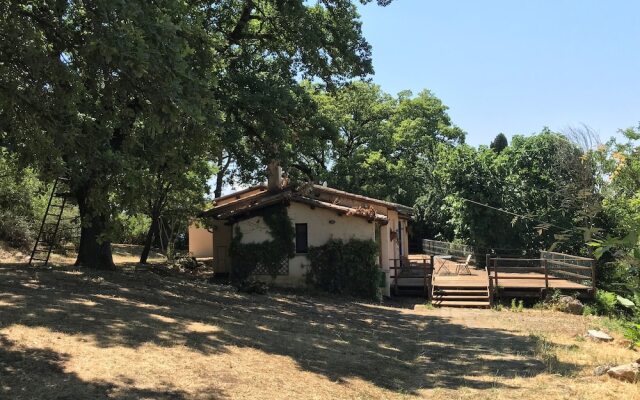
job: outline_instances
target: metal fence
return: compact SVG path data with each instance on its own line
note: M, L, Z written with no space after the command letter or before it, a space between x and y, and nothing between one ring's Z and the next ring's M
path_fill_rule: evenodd
M472 255L471 261L476 262L476 251L474 247L465 244L441 241L427 239L423 239L422 245L424 253L432 255L449 255L462 258L466 258L468 255Z

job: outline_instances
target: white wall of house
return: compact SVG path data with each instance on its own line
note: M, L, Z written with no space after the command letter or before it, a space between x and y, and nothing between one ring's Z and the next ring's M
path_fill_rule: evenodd
M352 238L364 240L375 240L375 223L370 223L364 218L353 216L339 216L335 211L323 208L312 208L308 205L292 202L288 208L288 214L293 224L300 223L307 223L308 246L319 246L324 244L330 239L337 239L348 240ZM289 262L289 275L278 276L274 279L269 276L259 276L265 280L278 286L293 287L304 286L309 264L306 254L296 254ZM269 233L268 228L261 217L255 217L235 223L243 234L242 243L258 243L272 239Z
M293 224L300 223L307 223L308 246L319 246L325 244L330 238L346 240L353 238L364 240L376 240L377 223L370 223L363 217L340 215L335 211L318 207L312 208L307 204L292 202L287 209ZM214 268L217 273L230 271L230 260L228 253L233 231L238 227L243 235L242 243L259 243L272 239L268 228L261 217L255 217L237 222L232 226L226 225L224 221L214 221L214 234L193 222L189 228L189 251L194 257L213 258ZM399 243L397 239L398 224L400 220L401 228L403 255L408 255L407 221L399 217L397 212L392 210L384 210L388 217L388 223L379 225L379 238L380 264L387 276L384 294L389 296L393 272L388 268L393 265L392 259L398 259L400 255ZM305 275L308 271L309 262L305 254L297 254L289 262L289 276L277 276L274 280L269 276L259 277L272 284L288 287L305 286ZM396 232L396 240L391 240L392 232Z
M189 249L190 255L197 258L204 258L213 257L213 233L209 231L201 224L194 221L190 225L188 229Z
M198 258L212 258L215 273L228 273L230 270L230 260L228 254L229 247L231 240L231 226L225 225L223 221L216 221L212 223L211 231L205 228L202 224L195 221L190 224L188 231L189 241L189 252L191 256Z

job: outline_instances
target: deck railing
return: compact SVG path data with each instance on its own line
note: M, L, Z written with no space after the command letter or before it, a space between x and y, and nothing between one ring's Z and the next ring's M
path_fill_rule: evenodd
M394 290L397 291L398 285L399 285L398 280L403 278L412 279L422 278L426 296L430 296L431 290L431 279L433 272L433 257L424 257L418 260L405 257L403 258L396 258L388 259L391 265L389 268L392 272L391 279Z
M513 279L523 279L523 274L535 273L541 275L527 275L525 279L541 280L545 280L545 288L549 288L549 276L547 263L543 259L524 258L491 257L487 254L487 269L492 286L495 288L499 287L500 279L506 280ZM501 271L506 274L500 275Z
M473 246L457 243L433 240L429 239L423 239L423 252L430 255L450 255L462 258L466 258L469 254L472 255L472 260L475 264L476 251Z
M540 258L519 258L493 257L486 255L487 272L493 287L498 289L500 280L521 279L534 280L544 280L545 288L549 289L549 280L568 280L590 288L595 293L595 260L588 258L547 251L540 251Z
M596 283L595 268L596 264L595 259L548 251L541 251L541 258L547 263L550 273L554 275L559 275L564 279L589 286L595 291L595 281Z

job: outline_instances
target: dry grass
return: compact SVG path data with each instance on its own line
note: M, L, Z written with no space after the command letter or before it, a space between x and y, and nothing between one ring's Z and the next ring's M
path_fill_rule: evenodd
M119 265L129 265L138 263L142 249L142 247L137 245L119 244L114 244L112 247L114 262ZM0 241L0 263L9 264L19 264L28 263L30 252L17 250L8 246L3 242ZM64 266L70 266L74 264L76 255L72 252L65 254L51 253L50 262L55 265ZM161 254L151 250L148 259L149 264L163 263L167 259Z
M331 399L425 398L442 399L625 399L640 398L638 386L592 375L592 368L602 363L634 361L638 353L615 344L596 344L580 338L587 328L601 325L597 318L566 315L550 311L530 310L520 313L481 310L427 309L406 304L371 305L343 300L282 293L265 296L240 295L230 288L126 269L118 272L100 273L64 266L45 271L18 265L0 265L0 398L23 399L77 399L81 398L152 399L257 399Z

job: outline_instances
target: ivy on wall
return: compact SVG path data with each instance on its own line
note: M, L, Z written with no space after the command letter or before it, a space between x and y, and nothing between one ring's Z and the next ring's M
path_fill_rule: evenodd
M268 229L271 240L266 240L260 243L242 243L243 234L237 225L229 250L231 258L231 278L234 283L243 283L259 267L263 268L275 279L281 266L295 255L294 239L295 235L295 230L291 220L288 215L286 206L276 205L257 210L254 215L262 218Z
M307 275L307 282L315 287L331 293L346 294L369 299L379 300L381 296L381 271L376 262L378 250L377 244L371 240L350 239L347 243L336 239L331 239L321 246L310 247L308 255L310 263L310 269Z

